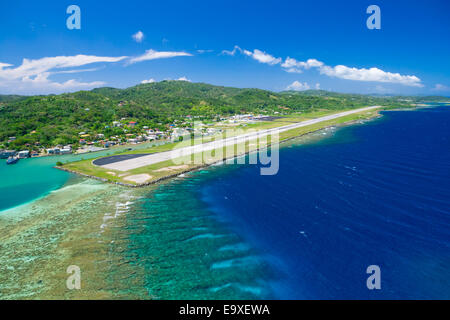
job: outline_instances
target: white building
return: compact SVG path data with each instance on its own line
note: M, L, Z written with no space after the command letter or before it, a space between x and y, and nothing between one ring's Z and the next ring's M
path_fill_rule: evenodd
M18 156L20 159L27 158L30 156L30 152L27 150L23 150L25 151L20 151L18 152Z
M45 150L48 152L46 153L51 154L60 154L60 148L50 148Z

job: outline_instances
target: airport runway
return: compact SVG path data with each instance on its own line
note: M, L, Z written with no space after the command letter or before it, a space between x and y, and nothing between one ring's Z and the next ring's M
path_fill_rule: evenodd
M311 125L322 122L342 117L356 113L373 110L381 106L371 106L338 113L296 123L276 128L268 129L228 138L192 146L188 146L168 151L145 155L123 160L115 161L113 159L109 159L108 163L101 165L103 167L109 169L121 171L126 171L177 158L193 154L228 146L263 137L277 132L279 133L298 128Z

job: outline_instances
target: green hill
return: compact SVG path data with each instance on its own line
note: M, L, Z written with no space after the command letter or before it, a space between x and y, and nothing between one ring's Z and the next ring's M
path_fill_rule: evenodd
M326 109L335 110L372 105L391 105L400 106L425 101L428 97L380 97L364 95L335 93L319 90L312 90L300 92L290 91L277 93L258 89L243 89L182 81L164 81L139 85L124 89L106 87L66 94L42 96L0 96L0 146L18 148L39 143L44 146L77 142L79 132L117 134L119 129L107 128L113 121L123 119L139 121L139 126L162 127L176 120L182 120L188 115L211 119L219 115L223 116L248 112L271 114ZM8 143L8 138L15 136L15 141ZM441 99L434 96L434 100Z

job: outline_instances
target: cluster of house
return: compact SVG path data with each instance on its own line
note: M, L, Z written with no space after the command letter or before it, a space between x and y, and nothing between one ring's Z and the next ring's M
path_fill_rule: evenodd
M120 136L112 136L108 139L104 139L104 134L97 134L96 137L103 140L99 140L87 142L80 140L80 144L85 144L89 145L98 143L102 145L107 148L114 145L118 144L122 144L129 143L134 144L147 141L151 141L159 139L164 139L168 137L167 133L158 130L150 129L147 127L143 127L143 133L139 134L127 133L124 138Z
M81 145L89 145L101 143L105 148L117 144L122 144L126 143L135 144L162 139L169 139L173 141L178 141L179 137L183 137L191 135L193 133L199 135L212 135L222 130L211 128L204 129L202 124L196 128L187 127L183 128L176 127L172 123L167 131L162 131L158 129L152 129L144 125L140 134L127 133L124 135L125 139L120 136L112 136L106 141L103 134L97 134L96 138L101 140L87 141L91 136L85 132L81 132L79 141ZM119 127L124 125L120 122L114 120L113 126ZM138 123L134 122L130 122L126 125L129 127L133 127Z
M188 127L190 123L184 122L180 124L186 127L178 127L174 124L169 125L168 131L160 131L158 128L152 129L146 126L142 126L142 131L138 134L127 133L123 135L112 136L105 140L104 134L99 133L94 136L86 132L79 132L79 144L82 146L78 152L84 152L101 150L115 145L128 143L133 144L162 139L169 139L172 141L177 141L182 137L189 136L193 134L197 136L203 136L214 135L223 131L217 128L206 127L201 123L193 127ZM243 114L224 118L220 118L220 121L225 121L229 123L252 123L255 121L262 120L269 116L261 115ZM14 150L0 150L0 158L4 159L13 156L23 158L39 156L37 151L30 151L26 150L18 152ZM59 155L70 154L74 152L72 145L59 145L54 147L40 150L42 154L55 155ZM122 121L112 121L112 127L125 127L132 128L138 125L136 121L123 122L124 118ZM189 115L185 117L187 121L192 120L193 117ZM17 139L14 137L9 137L8 143ZM36 146L40 145L37 141ZM103 148L98 147L100 144ZM109 129L109 126L104 127Z
M114 145L118 144L131 143L137 143L141 142L167 138L167 133L160 131L157 129L151 129L146 126L142 127L143 131L138 135L130 133L125 134L120 136L118 135L109 137L109 139L105 139L105 135L101 133L97 134L93 137L89 134L85 132L80 132L79 135L80 136L79 143L81 145L85 145L89 146L95 144L100 144L107 148ZM124 127L133 128L137 125L137 121L130 121L126 123L119 121L113 121L112 124L113 127ZM124 133L128 131L125 128ZM109 128L109 126L106 126L105 129ZM125 119L123 117L122 121Z
M53 155L66 154L71 154L72 152L72 147L71 145L67 145L65 146L58 146L51 148L46 149L47 154Z
M192 134L205 136L206 135L213 135L222 131L221 129L213 128L209 127L205 129L203 124L195 125L194 128L188 126L188 122L183 122L184 127L178 127L174 124L170 124L168 130L164 132L157 129L150 129L146 126L142 127L144 131L141 135L125 134L127 144L128 143L137 143L159 139L165 139L167 138L173 141L178 141L182 137L188 136ZM243 114L219 119L222 121L226 121L230 123L248 123L248 124L263 120L270 116L264 115ZM121 127L125 126L133 128L138 124L134 120L124 124L122 121L113 121L112 126L115 127ZM184 118L188 121L192 121L194 117L189 115ZM120 138L116 136L110 139L117 140Z

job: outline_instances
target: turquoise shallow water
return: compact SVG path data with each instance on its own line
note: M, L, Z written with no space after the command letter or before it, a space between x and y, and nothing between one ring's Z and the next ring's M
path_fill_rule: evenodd
M75 155L67 155L22 159L16 165L6 165L6 160L1 159L0 164L0 211L29 202L46 195L46 194L63 186L72 174L53 168L57 161L66 162L71 162L85 159L89 159L104 155L109 155L120 151L130 147L129 146L104 151ZM131 147L133 149L139 149L148 147L154 144L144 144L136 145Z
M213 212L209 211L198 196L198 189L202 183L223 174L223 169L237 169L230 167L219 170L212 168L191 173L161 185L144 193L141 198L135 200L126 216L126 225L117 231L116 238L126 239L129 244L124 253L127 260L144 270L143 283L150 297L161 299L248 299L273 297L265 279L271 276L272 270L258 252L243 242L242 238L228 228Z
M44 195L51 191L61 187L66 182L69 177L68 173L58 170L52 168L58 160L56 157L44 157L46 158L24 159L20 160L16 165L7 165L3 159L0 163L0 211L31 201Z

